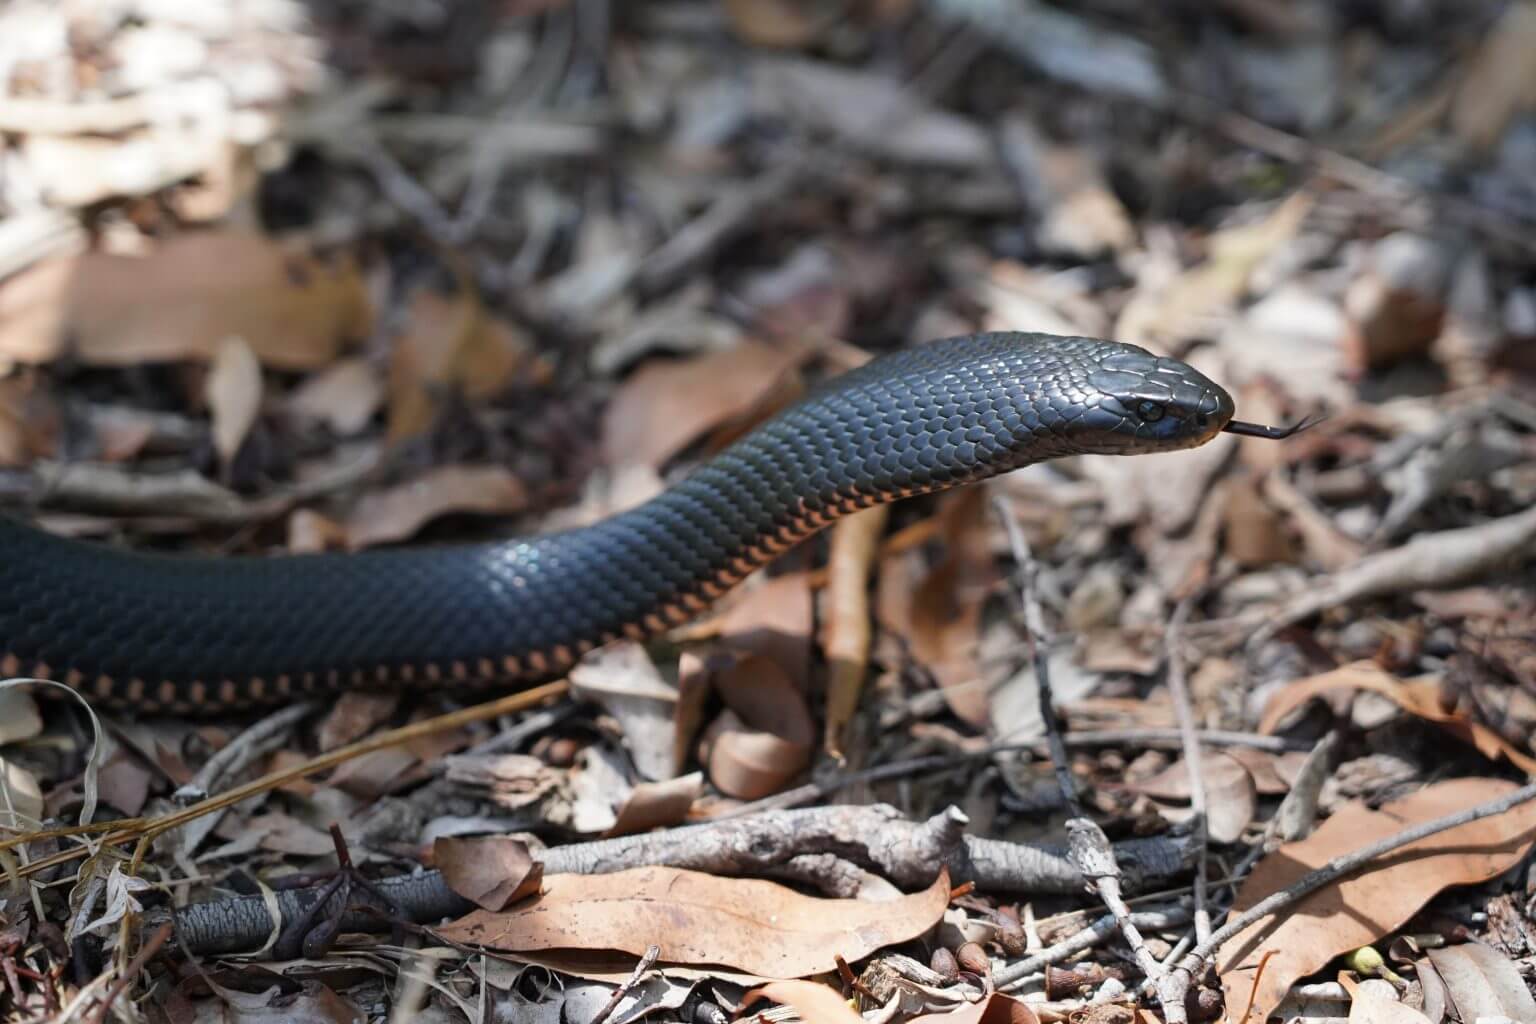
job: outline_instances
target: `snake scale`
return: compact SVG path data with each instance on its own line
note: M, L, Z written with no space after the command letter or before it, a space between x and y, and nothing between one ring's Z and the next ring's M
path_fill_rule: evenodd
M593 647L624 637L643 640L692 619L741 579L844 514L876 504L982 480L1042 460L1084 453L1131 455L1196 447L1222 431L1283 437L1282 430L1234 421L1233 401L1223 389L1183 362L1103 339L1006 332L961 336L903 348L833 378L708 460L652 500L588 526L548 535L453 545L270 556L215 557L142 552L55 536L12 518L0 517L0 673L62 680L102 706L141 712L205 713L250 707L350 688L528 685L555 677Z

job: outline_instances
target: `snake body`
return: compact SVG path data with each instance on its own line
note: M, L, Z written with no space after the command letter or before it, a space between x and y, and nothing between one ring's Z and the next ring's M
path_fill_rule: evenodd
M0 672L62 680L102 706L183 713L223 711L349 688L531 684L560 674L590 649L622 637L645 639L689 620L744 577L842 515L882 502L970 483L1041 460L1081 453L1134 454L1194 447L1211 439L1234 415L1228 394L1190 366L1132 346L1090 338L990 332L900 349L835 378L712 457L654 499L592 525L543 536L448 546L275 556L212 557L143 553L51 535L13 519L0 520Z

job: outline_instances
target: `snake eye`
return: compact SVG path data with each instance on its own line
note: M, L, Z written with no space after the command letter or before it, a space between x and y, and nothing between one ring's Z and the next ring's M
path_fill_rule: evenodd
M1162 418L1165 411L1163 406L1150 400L1143 400L1138 403L1137 410L1138 414L1145 422L1156 422Z

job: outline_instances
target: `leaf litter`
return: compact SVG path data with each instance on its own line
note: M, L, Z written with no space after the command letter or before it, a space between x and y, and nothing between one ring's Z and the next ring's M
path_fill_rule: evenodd
M0 895L0 1013L33 1020L83 999L102 1020L133 1002L152 1018L358 1019L364 1006L466 1020L495 964L447 947L406 955L376 933L549 904L570 947L528 952L496 1010L552 1019L716 1019L759 995L813 1020L1134 1019L1174 1005L1138 976L1183 938L1187 910L1136 889L1201 892L1217 926L1300 869L1446 809L1495 798L1536 761L1536 597L1530 585L1536 452L1532 378L1530 4L1243 5L1176 18L1107 3L1003 8L973 0L883 0L828 9L791 0L608 6L572 0L417 11L334 3L305 20L280 0L135 10L26 1L1 13L0 497L60 533L207 556L337 551L562 529L641 502L822 380L896 346L965 331L1034 329L1115 337L1189 360L1232 390L1244 420L1329 419L1284 443L1232 438L1165 458L1073 458L853 518L758 573L698 623L585 658L565 696L475 720L446 719L482 696L434 687L198 724L119 715L101 779L83 770L83 735L55 700L0 713L8 895ZM1193 970L1187 1019L1275 1007L1288 988L1359 1020L1532 1015L1519 973L1531 922L1523 804L1373 863L1276 913L1264 975ZM103 841L36 830L76 819L166 821L189 783L224 792L267 771L293 772L119 863L101 854L144 836L144 822ZM1133 896L1139 941L1093 922L1102 909L1060 851L1087 823L1103 832ZM267 902L297 918L306 892L335 883L334 899L373 910L313 925L314 956L216 969L216 954L272 948ZM667 897L621 890L639 871L698 886L681 946ZM738 831L796 804L811 814L784 837ZM1059 777L1048 760L1052 708L1066 723ZM772 930L785 907L811 907L792 940ZM393 903L332 872L341 853ZM32 937L96 922L72 949ZM901 928L850 931L917 901ZM181 935L157 949L154 929L175 904ZM1174 672L1187 670L1191 707L1169 699ZM1186 711L1202 742L1185 750L1174 727ZM689 964L644 960L662 939ZM564 855L578 868L538 880L544 862ZM1034 614L1051 637L1038 652L1023 622ZM1389 948L1394 981L1362 951ZM1024 543L994 514L1002 495Z

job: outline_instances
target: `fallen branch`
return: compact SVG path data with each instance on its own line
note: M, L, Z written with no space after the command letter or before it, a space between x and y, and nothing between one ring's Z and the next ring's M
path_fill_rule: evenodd
M945 865L955 885L970 881L990 891L1024 893L1069 893L1081 891L1085 881L1060 847L1024 845L963 834L966 817L952 806L924 822L911 822L889 805L842 805L801 810L769 812L745 818L550 848L537 855L547 875L566 873L599 874L654 864L730 875L787 877L837 896L853 895L863 870L875 870L908 892L929 885ZM260 948L273 928L263 896L249 895L188 906L173 912L179 938L190 950L206 954L227 954ZM474 905L452 892L436 871L379 880L375 885L410 921L427 923L468 913ZM1188 868L1190 850L1176 839L1138 839L1116 847L1117 857L1138 888ZM306 913L317 899L318 887L281 891L275 894L284 923ZM371 931L387 923L367 911L344 916L344 930ZM164 912L148 917L151 925L165 918Z
M1536 552L1536 506L1520 513L1464 528L1419 535L1404 546L1374 554L1322 581L1319 585L1293 599L1254 633L1249 645L1256 646L1274 637L1279 630L1326 610L1356 601L1415 590L1441 588L1462 584L1502 568L1512 569Z

